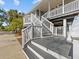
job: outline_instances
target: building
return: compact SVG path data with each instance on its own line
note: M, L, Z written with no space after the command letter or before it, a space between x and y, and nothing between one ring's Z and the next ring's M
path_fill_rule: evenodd
M25 51L29 51L28 48L33 52L30 52L29 53L27 52L28 55L30 56L30 53L35 53L36 55L33 55L34 57L32 58L37 59L38 58L38 59L49 59L50 58L50 59L79 59L79 53L78 53L78 50L79 48L78 48L79 43L78 43L78 35L79 35L79 32L75 32L78 31L78 25L79 25L79 23L78 20L79 18L78 18L79 16L78 15L79 15L79 0L40 0L40 2L38 3L38 5L37 5L32 9L32 11L30 12L27 15L24 16L24 27L25 29L23 29L22 34L24 35L22 37L23 37L22 46L24 48ZM31 49L31 47L34 48L35 50ZM73 32L71 32L73 28L74 29ZM52 39L57 41L51 41ZM31 44L35 45L35 46L31 46ZM49 56L49 55L52 55L53 57ZM37 49L35 49L35 46L36 46ZM48 41L46 41L47 39L49 39ZM48 56L48 58L46 58L46 56ZM41 56L42 54L43 53L43 56ZM44 39L44 40L41 40L41 39ZM45 44L47 45L46 47ZM75 25L76 23L77 25ZM74 34L76 34L75 36ZM39 40L37 40L38 38ZM39 43L38 45L37 43ZM53 49L55 49L54 51ZM42 51L44 51L44 53ZM39 52L38 54L37 52ZM76 38L77 38L77 41ZM46 55L47 52L47 55ZM42 57L45 56L45 57ZM44 40L46 40L44 41ZM48 44L48 43L50 43ZM56 44L54 45L54 44ZM43 50L41 51L41 50ZM50 52L50 51L52 51ZM75 25L75 26L74 25ZM74 28L75 28L75 29ZM76 28L77 28L77 29ZM71 33L72 33L72 34ZM76 38L75 37L76 37ZM35 40L36 40L36 41ZM30 41L31 41L31 42ZM30 42L30 43L29 42ZM46 43L45 43L46 42ZM57 44L57 45L56 45ZM27 47L26 46L27 46ZM30 47L31 46L31 47ZM48 46L48 47L47 47ZM38 49L38 50L37 50ZM39 50L39 51L38 51ZM55 51L56 50L56 51ZM37 52L36 51L37 51ZM39 52L40 51L40 52ZM45 54L45 55L44 54ZM31 58L31 57L30 58Z

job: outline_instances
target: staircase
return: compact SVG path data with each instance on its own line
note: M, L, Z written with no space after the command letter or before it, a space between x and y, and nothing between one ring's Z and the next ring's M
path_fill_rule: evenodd
M71 51L70 53L72 45L72 44L65 41L65 38L63 37L54 36L53 34L53 30L54 26L53 28L53 23L52 23L45 18L43 16L40 21L36 16L32 14L31 17L31 24L29 26L22 30L22 46L26 54L28 55L29 59L71 59Z

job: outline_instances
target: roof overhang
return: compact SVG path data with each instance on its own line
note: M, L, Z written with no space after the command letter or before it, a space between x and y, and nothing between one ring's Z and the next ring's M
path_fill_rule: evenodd
M49 6L48 5L50 2L50 8L51 10L58 7L62 5L62 0L42 0L40 1L34 5L32 9L29 13L30 15L30 13L35 11L36 10L44 11L44 12L48 11ZM69 1L70 2L75 0L64 0L64 1L66 5Z
M38 10L36 9L43 11L47 11L48 10L48 6L50 2L50 9L53 9L57 7L57 5L62 3L62 0L42 0L34 9Z

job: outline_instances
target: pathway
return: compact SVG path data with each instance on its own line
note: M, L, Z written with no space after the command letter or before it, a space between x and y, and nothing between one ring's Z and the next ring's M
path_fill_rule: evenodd
M5 34L7 33L4 34L0 33L0 59L26 59L25 55L23 54L22 49L19 43L16 39L15 35L10 33L11 34Z

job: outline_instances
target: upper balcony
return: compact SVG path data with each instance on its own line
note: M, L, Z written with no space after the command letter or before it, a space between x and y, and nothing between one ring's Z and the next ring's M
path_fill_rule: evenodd
M75 12L79 10L79 0L74 0L76 1L73 1L64 5L54 9L45 13L43 16L47 18L51 18L54 19L55 17L62 16L62 15L71 13Z

